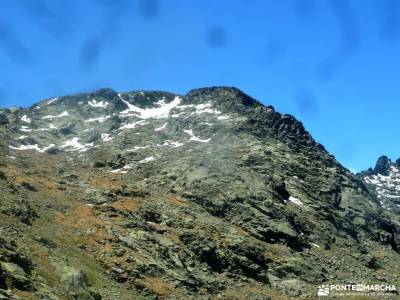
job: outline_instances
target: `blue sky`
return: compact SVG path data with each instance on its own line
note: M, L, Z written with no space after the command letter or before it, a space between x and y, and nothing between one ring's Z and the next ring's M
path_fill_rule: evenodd
M374 164L378 156L386 154L394 159L400 157L398 137L400 102L400 1L394 0L251 0L202 0L85 0L79 1L57 0L5 0L0 2L0 106L28 106L44 98L92 90L103 87L110 87L118 91L141 89L170 91L184 94L192 88L220 85L236 86L263 103L272 105L280 112L293 114L304 123L306 129L347 167L356 170L362 170Z

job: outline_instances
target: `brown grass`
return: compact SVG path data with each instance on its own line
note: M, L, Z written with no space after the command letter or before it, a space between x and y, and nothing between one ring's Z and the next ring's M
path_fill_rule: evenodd
M124 210L131 211L131 212L138 211L140 207L140 202L138 199L134 198L122 198L122 199L115 202L111 205L113 207L120 210Z
M146 278L140 280L141 283L147 288L151 290L155 293L160 296L162 296L170 294L174 291L174 287L170 284L165 281L161 278L155 277L144 277Z
M170 204L181 206L188 206L188 201L184 199L180 198L172 197L167 197L163 198L163 201Z
M48 252L45 248L38 245L34 243L29 243L29 247L32 254L32 260L35 265L35 270L50 283L53 285L57 285L59 282L58 274L56 269L55 268L50 262Z
M240 300L244 300L248 299L248 295L252 292L256 295L261 296L266 298L270 297L275 300L286 300L290 299L292 300L301 299L297 297L290 297L290 298L283 295L279 292L278 291L267 288L257 285L249 283L250 284L246 284L241 287L237 289L229 289L225 290L224 295L227 297L223 299Z

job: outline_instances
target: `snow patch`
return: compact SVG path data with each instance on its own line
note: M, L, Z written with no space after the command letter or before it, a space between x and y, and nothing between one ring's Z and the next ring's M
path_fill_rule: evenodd
M102 101L97 102L97 101L98 100L94 99L90 101L88 101L88 104L92 107L100 108L104 108L108 106L110 104L107 102L102 100Z
M183 105L178 106L177 108L181 110L186 110L190 108L195 108L195 111L190 114L198 114L198 115L206 113L219 115L221 112L219 110L212 108L212 104L211 102L207 102L207 103L195 105L191 104ZM181 113L174 114L173 117L177 117L181 116L184 112L179 112Z
M181 98L177 96L174 99L174 100L169 103L161 102L157 102L159 105L159 107L151 108L147 108L143 109L136 106L130 103L122 98L121 94L118 94L119 97L121 101L122 101L126 104L128 108L120 113L123 115L127 115L130 113L134 113L134 116L136 116L142 119L156 118L157 119L164 118L168 117L168 116L170 112L174 107L178 106L181 101Z
M39 151L41 150L39 146L37 145L39 144L34 144L36 145L21 145L18 147L10 146L8 147L14 150L32 150Z
M42 119L51 119L65 117L69 116L69 115L68 111L65 111L60 114L58 115L53 116L55 115L51 115L43 116Z
M142 163L146 163L154 160L156 159L152 156L148 157L138 162L142 164Z
M155 128L155 131L161 131L165 129L166 129L166 127L168 123L164 123L161 127Z
M161 97L163 98L158 101L154 103L157 104L155 105L162 106L166 104L165 102L166 98L165 97Z
M112 116L100 116L102 117L92 118L88 119L84 121L85 123L96 122L102 123L111 117Z
M128 172L125 170L122 169L124 168L119 168L121 169L117 169L109 171L111 173L119 173L124 174Z
M110 141L113 140L113 137L109 136L111 135L107 133L103 133L102 135L101 133L101 137L104 142Z
M83 144L79 143L79 138L77 137L72 138L72 139L65 142L64 143L61 147L62 148L70 148L70 149L66 151L75 151L84 152L93 147L93 143L91 143Z
M203 104L199 104L195 106L196 108L196 110L201 110L206 109L212 107L212 104L209 102Z
M148 146L136 146L132 149L127 150L127 152L134 152L141 149L149 148L151 146L146 145Z
M33 130L31 129L27 126L21 126L20 131L26 132L30 132Z
M132 169L134 165L132 164L128 164L126 165L121 169L127 170Z
M56 98L54 98L48 101L47 104L47 105L51 104L59 99L58 98L57 96Z
M221 114L221 112L215 109L211 108L212 106L212 104L208 102L208 103L196 105L195 108L196 108L196 112L194 113L199 114L207 113L212 114Z
M191 136L191 137L189 141L195 141L205 143L207 143L211 141L211 138L205 139L201 139L195 136L193 133L192 129L188 130L182 130L186 133Z
M290 196L288 200L294 204L299 205L303 205L303 204L299 199L292 196Z
M49 149L56 146L54 144L50 144L50 145L41 149L38 145L39 144L36 144L32 145L21 145L18 147L9 146L11 149L16 150L32 150L37 151L41 153L43 153Z
M143 120L135 122L132 123L124 124L119 128L120 130L125 129L133 129L138 125L142 125L140 126L147 124L147 122Z
M379 182L378 180L373 177L369 178L371 177L365 177L365 181L367 181L367 183L378 184Z
M172 115L171 116L171 117L176 118L177 118L185 114L185 112L183 111Z
M176 148L180 147L184 145L183 143L167 140L162 144L160 145L156 145L159 146L171 146L175 148Z
M29 136L23 135L21 136L20 136L14 139L21 140L22 140L28 137Z
M25 122L26 123L31 123L31 119L26 115L23 115L21 119L21 121Z

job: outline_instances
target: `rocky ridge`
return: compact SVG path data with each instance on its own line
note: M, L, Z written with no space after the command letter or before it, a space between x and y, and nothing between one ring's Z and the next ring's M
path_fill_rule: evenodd
M395 161L393 161L386 156L381 156L377 161L375 167L362 172L358 175L373 194L378 198L380 203L383 208L395 214L400 214L400 158Z
M372 282L399 284L399 220L383 208L379 200L366 186L363 181L341 166L304 128L293 116L283 115L253 99L236 88L215 87L192 90L184 96L171 93L139 91L117 93L110 89L104 89L91 93L47 99L25 109L17 108L0 110L1 159L0 164L0 298L49 299L258 299L314 298L318 284L337 282L355 283Z

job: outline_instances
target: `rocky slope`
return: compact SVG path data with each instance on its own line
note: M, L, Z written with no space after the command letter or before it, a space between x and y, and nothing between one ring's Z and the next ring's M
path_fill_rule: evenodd
M136 91L119 94L107 88L93 93L47 99L26 109L0 109L1 160L0 172L0 299L285 299L291 297L314 298L319 283L357 283L362 282L399 284L400 265L398 223L359 179L346 170L310 136L301 123L289 115L282 115L269 106L264 106L236 88L219 87L193 90L184 96L163 92Z
M387 156L381 156L377 161L374 169L371 168L359 174L359 176L372 193L378 198L382 207L387 210L395 214L400 214L400 158L395 161L391 161Z

